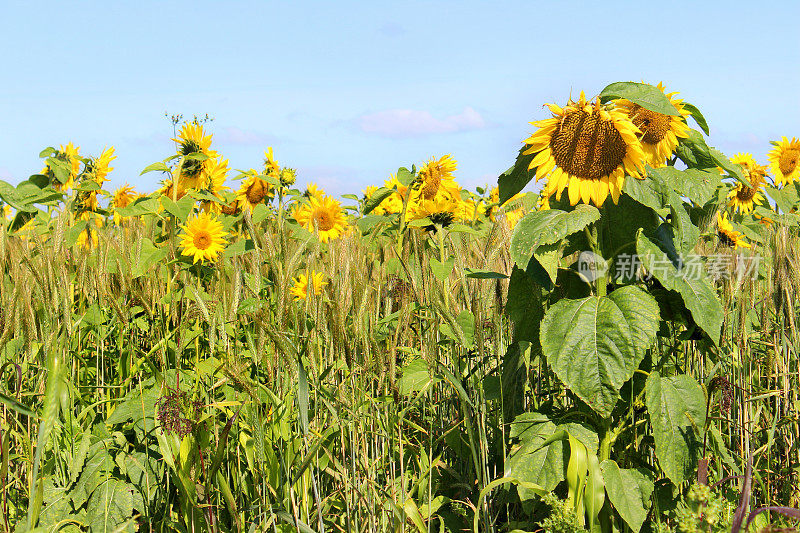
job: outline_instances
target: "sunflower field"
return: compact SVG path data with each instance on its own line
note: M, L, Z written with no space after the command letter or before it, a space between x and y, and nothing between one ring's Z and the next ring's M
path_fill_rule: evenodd
M488 187L466 190L458 184L456 158L446 154L405 166L361 193L333 197L280 162L269 147L259 168L237 171L214 148L209 125L195 118L176 131L174 153L142 170L159 175L162 187L150 193L128 185L107 191L115 148L89 157L73 142L42 150L43 169L15 186L0 181L0 530L7 532L503 532L685 532L795 531L800 517L800 362L800 139L785 136L759 154L724 154L707 143L709 128L700 110L661 85L619 81L590 99L584 94L545 106L511 166Z

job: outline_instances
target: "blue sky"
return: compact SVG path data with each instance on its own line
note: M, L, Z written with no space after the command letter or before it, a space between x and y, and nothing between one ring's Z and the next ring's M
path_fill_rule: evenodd
M156 174L138 175L142 168L172 153L172 128L164 113L212 115L213 146L241 170L260 165L265 147L273 145L278 162L298 169L298 186L312 180L336 195L360 190L402 167L450 152L459 161L458 180L467 187L495 182L497 175L511 165L522 140L533 130L527 122L547 117L544 102L562 103L583 89L591 96L613 81L663 81L703 111L712 129L710 143L730 154L750 150L762 164L771 139L800 135L800 2L478 2L257 2L253 1L3 2L0 8L0 47L4 52L0 85L0 179L16 183L42 168L37 154L43 147L74 141L84 154L96 155L108 144L116 147L112 185L129 183L146 192L156 187Z

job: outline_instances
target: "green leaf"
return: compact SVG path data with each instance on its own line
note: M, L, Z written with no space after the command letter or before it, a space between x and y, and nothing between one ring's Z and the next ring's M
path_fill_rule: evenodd
M34 413L30 409L13 398L5 394L0 392L0 403L4 405L14 411L20 414L24 415L28 417L33 417Z
M140 241L140 252L131 270L132 280L144 275L155 265L167 257L168 251L165 246L159 247L155 246L150 239L143 237Z
M398 180L402 185L407 187L411 184L415 177L414 167L410 172L406 167L402 167L398 169L396 176Z
M605 87L600 94L600 98L602 103L617 99L625 99L639 105L644 108L661 114L681 117L680 113L670 101L668 97L658 87L649 84L632 82L616 82Z
M681 102L685 110L689 112L694 120L706 135L709 135L710 133L706 120L698 108L692 104L685 101Z
M505 312L514 323L514 341L529 341L538 346L540 333L539 332L540 324L544 314L543 300L541 292L541 288L537 287L525 271L515 266L513 270L509 283L507 302Z
M141 175L150 172L155 171L159 171L167 173L171 172L170 168L163 162L157 162L147 166L140 174Z
M232 244L226 247L223 253L225 257L229 258L237 256L242 255L251 251L255 248L254 242L250 239L244 239L242 240L238 240Z
M723 314L722 306L708 278L703 264L695 262L681 264L676 258L676 250L666 231L659 231L652 239L642 232L638 235L636 247L638 257L642 264L666 289L678 292L681 296L686 307L691 313L695 321L715 343L719 343Z
M648 177L642 180L628 177L625 181L623 187L623 192L641 204L655 210L661 209L668 203L668 190L662 179L657 175L653 175L653 169L648 169Z
M375 191L365 204L362 216L368 214L381 204L384 200L392 195L396 190L392 188L380 187Z
M150 214L154 214L158 212L159 204L158 199L149 197L142 197L136 199L126 207L116 209L117 213L124 217L135 217Z
M465 277L475 279L506 279L510 277L506 275L498 272L484 270L480 270L468 268L465 268Z
M650 181L657 178L673 191L680 195L688 198L698 205L705 205L713 196L718 187L722 184L721 175L715 171L707 171L696 169L679 170L674 167L667 166L655 169L648 168L648 177L645 182ZM626 186L630 182L635 180L629 179L625 181Z
M533 212L526 215L518 222L512 235L510 251L512 260L521 268L526 268L531 258L540 246L554 244L568 236L583 229L600 218L600 213L598 209L592 206L580 203L574 210L569 212L553 209Z
M554 490L557 485L565 479L565 464L564 457L565 451L562 440L555 440L548 445L543 446L557 430L556 425L543 414L535 412L519 415L511 424L510 437L518 439L519 443L512 446L509 457L506 463L505 476L515 478L520 481L538 486L547 492ZM523 485L518 487L519 499L526 500L542 494L540 490L527 488Z
M562 382L583 401L604 417L609 416L619 397L619 389L631 377L654 340L659 324L659 308L652 296L635 286L627 286L616 290L605 297L592 296L577 300L561 300L548 309L541 324L540 339L543 351L548 363Z
M402 370L402 375L397 382L400 393L407 396L420 392L430 385L439 382L440 378L431 374L427 364L423 359L415 359L406 365Z
M520 150L514 165L503 173L498 177L499 199L499 204L502 205L519 192L535 177L535 169L528 169L531 163L536 154L531 154L525 155L523 152L527 150L527 146L523 146Z
M601 467L608 497L614 507L634 533L639 532L647 516L654 485L649 472L643 469L620 469L615 461L608 459L601 463Z
M654 371L648 377L645 387L645 402L649 414L655 440L655 452L662 470L676 486L693 476L696 470L702 443L699 439L695 428L704 428L706 418L705 405L706 399L702 387L693 379L687 375L662 378L659 373Z
M186 195L176 202L166 196L161 196L160 201L165 210L174 216L180 222L184 222L187 220L195 205L195 200L190 196Z
M431 257L430 262L431 270L435 277L441 281L445 280L449 277L453 270L455 258L451 257L442 262L435 258Z
M87 505L86 524L94 531L120 531L128 524L132 525L134 488L122 480L110 478L94 490Z

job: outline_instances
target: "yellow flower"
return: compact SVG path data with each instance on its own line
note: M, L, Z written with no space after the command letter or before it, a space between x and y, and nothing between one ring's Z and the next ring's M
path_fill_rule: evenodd
M66 161L70 169L70 173L66 182L61 184L58 180L54 180L54 187L61 192L65 192L69 190L73 187L75 178L78 176L80 170L79 147L74 146L70 141L66 146L61 145L54 158ZM46 165L42 171L42 174L53 176L51 169Z
M193 263L200 261L216 261L219 253L225 249L225 236L227 232L222 228L222 223L209 213L202 213L194 217L190 218L182 228L185 232L182 236L181 243L182 255L193 256Z
M742 168L752 187L748 187L741 183L737 183L728 195L730 205L738 212L746 214L752 212L756 205L761 205L763 201L760 191L765 182L766 171L766 167L758 164L751 154L744 153L735 154L731 159L732 163L739 164Z
M178 155L187 156L194 154L203 154L209 158L205 160L184 160L181 170L181 185L185 188L205 188L203 169L210 164L211 159L218 157L218 153L210 148L213 135L205 133L202 125L190 122L186 122L181 129L177 138L171 139L179 144Z
M432 199L426 199L419 197L414 203L410 203L408 211L408 219L413 220L429 218L434 225L445 227L449 226L457 217L459 209L458 203L449 195L439 193ZM425 229L432 229L427 227Z
M113 195L112 201L112 205L114 209L113 220L115 225L120 225L124 218L125 218L117 212L118 209L127 207L134 200L139 196L135 191L134 188L126 183L125 185L116 189Z
M309 182L306 187L305 191L303 192L303 196L310 199L311 197L322 198L326 195L323 189L322 189L313 182Z
M108 182L107 176L113 169L109 163L117 157L113 154L115 150L113 146L104 150L99 157L94 159L93 162L94 179L101 187L107 180Z
M768 159L775 179L776 185L787 185L800 178L800 140L794 137L790 140L784 136L780 142L775 143L775 148L768 153Z
M614 202L618 202L626 174L642 179L644 154L638 136L642 133L629 119L626 114L615 108L601 105L599 100L594 103L587 102L585 95L582 91L577 102L570 100L564 108L551 104L547 104L554 118L532 122L539 130L525 141L529 147L524 154L536 154L528 168L536 168L536 180L548 177L544 190L548 196L554 193L559 200L562 191L567 187L571 206L581 201L601 206L610 193Z
M77 245L82 247L87 250L94 248L96 248L99 242L98 232L98 228L103 227L104 223L103 217L96 213L84 212L79 215L78 220L88 223L83 231L81 231L76 242Z
M293 211L293 216L298 223L310 231L317 231L320 241L324 243L341 236L347 231L347 222L344 214L341 209L340 202L329 196L319 198L312 196L307 204L300 205Z
M12 208L8 205L4 205L2 208L2 215L5 220L11 220L12 216L13 216L13 212Z
M225 185L228 170L228 160L223 160L221 157L214 160L210 160L210 163L203 171L205 175L205 182L206 186L204 190L220 200L224 200L223 192L231 189ZM202 211L218 214L222 211L223 204L209 200L205 200L201 204Z
M322 293L323 287L327 284L322 273L316 273L307 270L305 274L303 273L299 274L296 278L293 278L293 285L289 292L295 296L295 301L307 299L309 286L309 280L311 284L313 293L318 296Z
M749 243L745 242L743 235L741 233L734 230L731 223L727 220L727 212L721 215L718 211L717 216L718 229L717 233L721 243L727 246L750 248L751 246Z
M243 181L237 193L237 198L240 209L248 209L252 211L258 205L272 198L274 195L270 184L259 176L255 170L251 169L248 173L248 177Z
M432 200L441 189L452 189L455 181L452 173L457 169L457 162L448 154L438 159L433 158L423 165L418 173L418 178L419 182L418 189L420 196L425 200Z
M280 172L280 168L279 164L275 161L272 147L268 147L268 149L264 152L265 156L264 164L265 174L269 176L277 176Z
M160 194L176 201L182 198L186 193L186 188L183 183L183 181L179 181L177 187L174 187L171 179L166 179L162 181L162 186L156 191Z
M627 100L622 99L615 102L619 107L641 131L640 141L648 163L655 168L665 166L667 160L671 156L678 144L678 137L684 138L688 136L689 128L683 117L690 116L690 112L685 110L681 99L674 98L677 92L665 93L665 95L681 116L670 116L648 110ZM663 94L666 90L660 81L657 87Z

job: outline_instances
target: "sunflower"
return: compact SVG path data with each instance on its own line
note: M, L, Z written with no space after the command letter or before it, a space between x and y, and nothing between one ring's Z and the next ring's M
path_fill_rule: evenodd
M301 273L295 278L293 278L293 285L289 292L295 296L295 301L304 300L307 298L309 290L309 282L310 282L313 293L318 296L322 293L323 287L327 284L322 273L316 273L307 270L306 273Z
M734 230L731 223L727 220L727 212L721 215L718 211L717 216L717 224L718 222L717 234L722 244L728 246L750 248L750 244L744 241L743 235L739 232Z
M752 187L750 187L738 182L728 195L730 205L738 212L746 214L752 212L756 205L761 205L763 201L760 191L765 182L766 170L766 166L759 165L752 156L751 154L741 153L735 155L731 158L731 162L741 166Z
M270 184L259 176L255 170L251 169L247 174L248 176L242 183L237 193L237 199L241 209L248 209L252 211L258 205L272 198L274 193Z
M313 182L309 182L306 187L304 191L302 196L309 199L313 197L320 198L324 197L326 192L322 189Z
M108 182L107 176L114 168L109 166L111 161L117 157L113 154L115 150L113 146L112 147L105 149L98 158L93 159L92 163L95 182L102 186L107 180Z
M222 192L231 189L224 184L229 171L228 166L228 160L223 160L221 157L210 161L210 164L203 169L205 185L204 190L221 201L224 200ZM222 211L222 203L210 200L204 200L201 204L202 211L218 214Z
M156 191L160 194L176 201L186 195L187 189L182 179L179 181L176 187L171 179L166 179L161 182L162 186Z
M213 135L205 133L202 125L190 122L186 122L181 129L177 138L171 139L178 144L178 155L185 156L198 153L205 155L209 158L203 161L197 160L184 160L181 170L181 179L185 181L182 185L187 188L204 188L202 170L208 165L210 160L217 157L218 153L210 148Z
M112 198L112 205L114 209L113 220L115 225L120 225L125 217L119 214L117 210L129 206L131 202L139 196L135 191L134 188L126 183L125 185L116 189Z
M78 176L80 169L80 158L79 153L80 147L75 147L71 141L66 145L60 145L59 149L56 153L55 158L67 162L70 172L66 182L62 183L55 179L54 187L61 192L65 192L73 187L75 178ZM47 164L41 173L51 177L55 175Z
M383 200L378 208L376 208L376 214L391 214L400 213L402 210L404 199L408 188L399 181L393 173L389 179L384 181L384 187L390 189L396 189L390 196Z
M665 93L664 85L660 81L657 87L665 95L673 106L680 114L680 116L667 115L648 110L627 100L621 99L615 102L619 107L641 131L640 141L645 154L646 162L655 168L665 166L667 159L671 156L678 144L678 137L684 138L688 136L689 128L684 119L691 113L684 108L681 99L673 98L678 92Z
M329 196L325 196L321 198L311 197L308 203L298 206L293 213L293 216L297 222L310 231L317 231L319 236L320 241L324 243L341 236L347 231L347 224L345 216L341 209L340 202Z
M435 229L435 226L447 227L455 221L459 213L459 205L454 198L447 194L438 193L433 199L425 199L421 196L415 201L409 205L408 214L409 220L416 220L426 218L430 219L434 226L425 226L426 230Z
M94 248L96 248L99 242L98 232L98 228L103 227L104 223L103 217L97 213L83 212L78 216L78 220L85 222L87 222L85 229L79 233L79 235L75 244L87 250Z
M776 147L768 153L768 159L775 178L776 185L787 185L800 178L800 140L794 137L790 140L784 136L780 142L773 143Z
M550 208L550 196L542 192L539 197L537 201L536 210L540 211L549 210Z
M5 220L9 220L11 219L13 215L13 211L10 205L3 205L1 210L0 208L0 214Z
M209 213L202 213L189 219L186 224L181 227L184 231L181 241L182 255L193 256L193 264L201 260L216 261L219 253L224 250L226 232L223 228L222 223Z
M548 175L545 193L549 195L555 193L558 200L563 189L567 187L571 206L581 201L601 206L610 193L614 202L618 201L626 174L642 179L644 153L637 135L642 133L628 118L626 114L612 107L602 106L598 100L593 104L587 102L585 95L582 91L577 102L570 100L564 108L552 104L548 106L554 118L530 123L540 129L524 142L530 146L523 154L536 154L529 165L529 169L536 168L537 181Z
M454 181L453 173L457 167L457 161L452 158L450 153L438 159L432 158L421 167L418 173L418 191L423 200L432 200L441 188L450 188Z
M274 158L273 147L269 147L264 153L265 156L264 163L265 174L269 176L278 176L280 172L280 166Z

